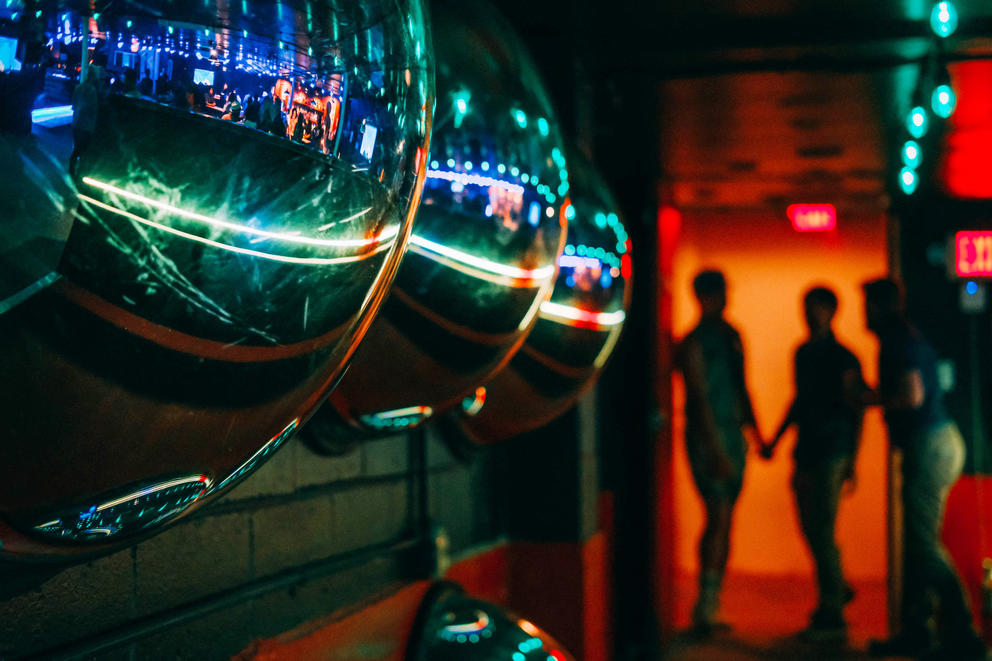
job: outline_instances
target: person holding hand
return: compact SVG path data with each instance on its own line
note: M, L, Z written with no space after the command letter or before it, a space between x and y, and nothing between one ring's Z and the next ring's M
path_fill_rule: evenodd
M798 430L794 453L795 468L792 482L801 529L815 564L818 592L818 603L802 636L813 641L844 640L848 634L842 609L853 597L853 592L844 579L835 534L835 528L842 488L845 483L854 485L854 469L863 415L862 399L867 388L863 380L860 363L853 353L837 341L832 330L832 322L838 306L836 294L827 287L814 287L805 294L803 301L805 319L809 333L808 339L794 353L795 397L772 441L762 448L762 457L771 459L775 449L788 428L795 424Z
M686 392L685 412L686 424L685 439L692 475L705 507L706 522L698 547L700 562L699 593L692 615L694 634L706 637L714 631L722 582L730 549L730 535L733 510L742 486L746 450L745 431L758 447L762 445L745 381L743 348L739 333L723 318L726 302L726 282L722 272L706 269L695 277L693 287L700 309L700 321L678 346L676 362L684 377Z

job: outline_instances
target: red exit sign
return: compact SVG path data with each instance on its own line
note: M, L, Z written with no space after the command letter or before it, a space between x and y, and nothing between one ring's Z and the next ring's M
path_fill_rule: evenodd
M992 230L987 231L962 231L957 233L955 237L955 271L958 276L965 277L992 277Z
M794 204L787 207L787 215L796 231L826 231L833 230L836 226L836 208L831 204Z

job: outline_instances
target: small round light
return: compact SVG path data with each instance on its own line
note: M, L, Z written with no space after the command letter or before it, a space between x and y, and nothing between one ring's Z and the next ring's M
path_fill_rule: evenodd
M956 107L956 96L950 85L945 84L941 84L934 89L931 99L931 106L934 114L942 118L947 118L952 115Z
M958 13L956 8L950 1L944 1L938 2L933 6L930 16L930 22L932 30L938 37L945 38L955 32L958 24Z
M923 137L927 132L929 124L929 120L926 111L920 106L916 106L908 113L906 125L909 133L913 138L919 139Z
M902 189L905 194L910 195L916 191L919 183L919 177L913 168L905 167L900 172L900 184Z
M968 295L976 295L978 292L978 286L977 282L973 281L968 281L966 284L966 291Z
M904 165L909 168L914 168L918 167L922 160L922 154L918 143L913 140L909 140L904 143L902 150L902 160Z

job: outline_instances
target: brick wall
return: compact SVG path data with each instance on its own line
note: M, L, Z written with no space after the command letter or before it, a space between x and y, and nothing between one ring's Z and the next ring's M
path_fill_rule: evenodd
M373 599L424 572L409 559L420 550L409 546L417 526L416 440L404 435L367 443L342 458L319 457L295 439L232 492L162 533L114 554L63 569L0 565L0 659L12 659L53 654L105 659L226 658L246 647L253 639L274 636L307 621ZM468 464L455 460L431 430L426 434L429 508L432 522L445 528L453 554L499 536L498 503L491 502L490 485L499 467L487 449L477 450Z

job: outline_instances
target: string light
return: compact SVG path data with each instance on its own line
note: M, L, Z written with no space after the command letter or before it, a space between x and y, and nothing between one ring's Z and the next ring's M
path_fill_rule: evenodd
M958 24L958 13L956 7L948 0L935 3L931 11L930 18L930 24L934 34L941 38L946 38L956 31Z

